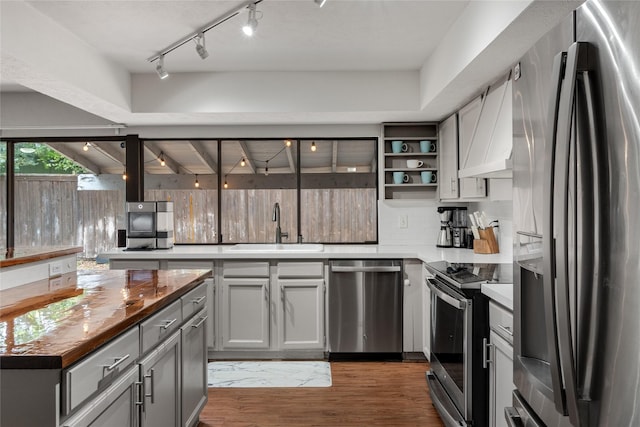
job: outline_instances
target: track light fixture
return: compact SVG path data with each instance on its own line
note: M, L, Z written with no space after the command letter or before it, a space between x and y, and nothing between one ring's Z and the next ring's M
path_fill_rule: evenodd
M163 54L159 56L157 65L156 66L156 71L160 79L165 80L168 76L169 78L169 73L165 70L164 65L164 54Z
M326 0L314 0L314 3L318 5L319 7L323 7L323 6L326 2Z
M256 17L256 5L257 4L253 3L249 5L249 11L247 23L242 27L243 32L248 36L252 36L255 32L258 24Z
M205 45L205 40L204 33L202 32L197 35L195 39L194 39L196 43L196 50L198 54L203 60L207 58L209 55Z

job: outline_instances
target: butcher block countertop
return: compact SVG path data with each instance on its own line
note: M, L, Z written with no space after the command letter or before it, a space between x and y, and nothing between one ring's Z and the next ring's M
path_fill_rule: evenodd
M67 255L70 255L82 252L83 248L79 246L54 246L50 247L20 247L12 249L0 249L0 268L8 267L40 261Z
M121 332L174 301L195 287L212 274L207 270L110 270L112 271L66 273L54 281L48 279L5 290L0 292L0 369L54 369L67 367Z

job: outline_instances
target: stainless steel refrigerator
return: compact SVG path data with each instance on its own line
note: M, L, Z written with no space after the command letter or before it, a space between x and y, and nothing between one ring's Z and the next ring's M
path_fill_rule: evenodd
M515 66L513 87L514 269L514 380L513 407L504 409L509 425L538 426L640 426L640 1L615 2L588 0L559 26L540 40Z

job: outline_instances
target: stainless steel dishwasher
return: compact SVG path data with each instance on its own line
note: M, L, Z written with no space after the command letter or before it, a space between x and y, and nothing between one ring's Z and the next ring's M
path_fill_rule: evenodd
M392 354L401 358L402 348L402 260L337 260L330 262L329 297L329 348L330 356L335 358L338 354L351 355L366 353L377 354L388 357Z

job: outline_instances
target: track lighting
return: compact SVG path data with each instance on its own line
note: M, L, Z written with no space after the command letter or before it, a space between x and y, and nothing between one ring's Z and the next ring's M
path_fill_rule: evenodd
M243 168L246 164L245 160L246 159L242 158L240 164Z
M312 148L310 148L312 152L315 152L317 149L315 142L312 142L311 147Z
M323 6L326 2L326 0L314 0L314 3L318 5L319 7L323 7Z
M165 79L169 77L169 73L164 69L164 58L165 54L159 56L158 61L156 68L156 71L160 79Z
M195 177L195 181L194 184L195 188L199 188L200 185L198 180L198 176L196 173Z
M197 35L195 39L196 43L196 50L198 54L203 60L207 58L209 55L208 51L206 50L204 32L203 34L202 32Z
M83 151L85 151L85 152L89 150L90 144L89 142L85 142L84 146L83 147Z
M249 13L247 22L242 28L243 32L248 36L252 36L254 34L258 24L256 17L256 4L252 3L249 7Z

